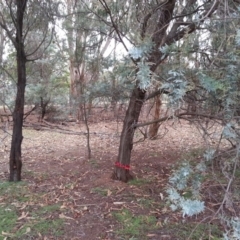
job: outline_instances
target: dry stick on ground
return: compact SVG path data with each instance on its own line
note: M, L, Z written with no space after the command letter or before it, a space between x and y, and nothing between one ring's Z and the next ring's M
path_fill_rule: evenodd
M42 124L35 124L27 125L26 123L22 126L25 127L32 128L39 131L40 130L45 130L59 133L63 134L72 135L86 135L89 133L85 132L78 132L67 129L61 128L59 126L51 124L46 125ZM93 132L88 134L94 135L98 135L103 136L103 135L111 137L115 137L117 138L120 136L117 133L115 134L99 132Z

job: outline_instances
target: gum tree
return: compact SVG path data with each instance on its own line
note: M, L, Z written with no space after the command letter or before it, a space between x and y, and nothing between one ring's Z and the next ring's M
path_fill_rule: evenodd
M51 39L48 39L49 28L49 24L52 20L51 15L52 7L50 1L43 1L19 0L15 1L11 0L5 0L0 2L0 25L5 32L7 36L14 48L16 59L16 70L17 74L16 85L17 91L15 101L15 105L13 113L13 128L9 163L10 167L10 172L9 181L20 181L21 177L22 161L21 146L23 138L22 128L23 124L25 93L25 89L27 80L26 69L28 61L33 61L40 58L42 53L47 46L42 44L46 41L50 42Z
M168 52L164 50L186 37L199 29L206 19L210 18L219 5L219 1L182 1L173 0L161 1L129 1L122 3L110 3L105 0L99 0L109 17L111 24L115 30L119 39L128 52L129 50L125 42L127 37L135 47L129 53L131 59L135 67L134 73L131 77L136 83L131 95L123 124L117 161L115 167L112 178L126 182L132 178L130 171L130 165L131 153L133 146L133 141L134 133L142 107L147 97L147 89L156 70L168 57ZM126 6L131 10L120 18L114 16L114 9L119 8L118 12L123 13Z

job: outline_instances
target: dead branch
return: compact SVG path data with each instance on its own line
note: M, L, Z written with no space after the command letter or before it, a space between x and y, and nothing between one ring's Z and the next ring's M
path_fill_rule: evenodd
M221 118L219 116L215 115L204 114L192 112L183 112L185 113L180 113L173 116L167 116L150 122L135 124L133 126L134 128L141 127L153 124L153 123L157 123L162 122L168 120L170 120L174 118L184 118L186 120L190 120L187 118L183 116L191 116L202 117L210 119L216 119L221 120ZM190 121L192 120L191 118Z

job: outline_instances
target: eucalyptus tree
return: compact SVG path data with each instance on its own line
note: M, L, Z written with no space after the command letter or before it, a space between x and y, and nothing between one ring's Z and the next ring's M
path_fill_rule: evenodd
M104 55L110 42L111 30L93 14L93 10L98 11L100 5L95 1L89 1L79 0L81 1L66 0L64 4L65 8L65 12L63 12L64 19L63 20L63 28L66 32L67 43L68 47L66 48L69 58L70 80L70 107L75 108L75 112L79 112L81 110L86 99L84 101L84 93L88 85L91 85L99 79L100 72L102 68L102 62L104 59ZM89 109L91 108L91 99L87 99L90 102Z
M49 30L52 26L53 19L52 16L52 11L56 9L56 5L47 0L43 1L33 0L6 0L0 2L0 26L5 32L15 50L17 79L16 80L17 90L13 115L13 129L10 154L10 172L9 181L20 181L21 177L22 161L21 146L23 138L22 130L24 110L25 90L27 79L26 69L28 61L33 61L41 57L42 53L47 46L42 46L45 41L51 42L51 36L49 39Z
M168 52L165 50L179 41L184 41L187 36L200 29L205 20L210 18L215 12L219 5L219 1L180 1L176 0L156 1L138 1L132 0L121 2L111 2L104 0L99 0L103 8L108 15L111 26L115 29L119 40L127 50L134 66L134 70L131 77L136 83L131 95L122 130L118 155L118 157L112 178L127 182L132 177L130 174L130 161L134 134L142 107L147 97L147 90L150 85L152 80L157 69L168 57ZM134 46L129 52L126 42L126 38L128 38ZM116 7L118 10L118 16L114 15Z
M66 0L63 4L65 11L63 11L64 20L63 21L63 28L66 32L67 43L68 47L66 48L69 58L70 80L70 113L79 120L83 120L86 126L87 132L87 138L88 158L91 158L90 137L88 123L88 117L91 110L93 97L92 85L98 81L103 64L104 59L104 55L110 42L111 36L111 28L106 27L93 13L93 10L98 12L99 6L98 2L81 0L77 1L70 0ZM98 13L104 18L107 18L100 12Z
M58 118L58 115L61 114L61 116L68 115L66 110L68 106L69 96L68 92L69 88L68 76L69 76L68 70L68 66L66 60L63 56L56 43L58 41L53 41L47 49L42 54L41 59L35 61L28 64L27 72L28 76L28 83L26 86L26 92L25 103L28 105L34 105L33 109L37 109L39 113L39 120L43 120L43 119L47 112L53 118Z
M6 87L4 79L3 66L4 47L6 46L6 35L3 29L0 26L0 102L1 100L0 105L3 105L5 109L5 99Z

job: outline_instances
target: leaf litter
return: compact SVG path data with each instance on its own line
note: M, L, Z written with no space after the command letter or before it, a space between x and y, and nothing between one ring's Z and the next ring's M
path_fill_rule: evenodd
M92 159L87 160L86 135L73 135L46 129L38 131L28 127L24 129L24 139L22 147L23 163L22 179L25 184L24 187L27 192L25 195L26 201L20 200L13 203L18 213L18 223L23 226L28 222L32 221L40 215L45 219L60 219L64 221L64 231L60 237L55 237L48 233L38 233L40 239L121 239L117 233L121 226L114 216L114 212L120 212L125 209L131 211L134 216L140 215L153 216L157 219L156 227L162 228L164 222L169 221L179 222L180 214L170 212L164 203L165 195L164 191L167 182L171 167L187 149L197 148L203 144L203 140L196 129L186 123L180 126L172 127L171 124L165 123L168 134L163 137L153 141L146 140L135 144L132 153L131 167L136 180L143 179L137 186L112 180L111 175L116 160L120 136L119 130L121 126L116 122L106 123L100 123L90 124L90 143L92 151ZM8 174L8 157L10 146L10 138L4 140L8 150L1 151L0 154L5 156L0 161L0 180L5 181ZM64 132L85 132L84 124L68 126ZM162 233L146 232L145 237L158 240ZM12 201L0 195L0 206ZM105 190L107 194L100 194L92 189L96 189ZM31 226L25 229L27 234L31 234L33 230ZM3 232L2 235L9 236L13 234ZM45 212L39 213L41 208L46 208Z

